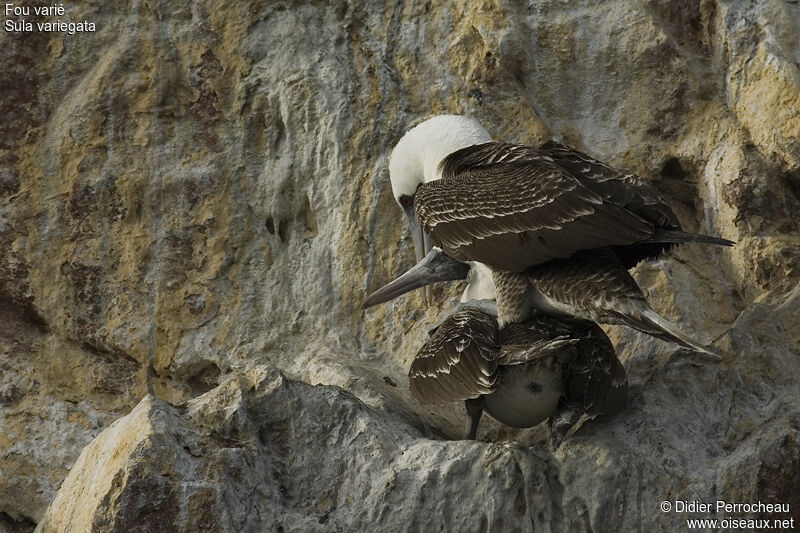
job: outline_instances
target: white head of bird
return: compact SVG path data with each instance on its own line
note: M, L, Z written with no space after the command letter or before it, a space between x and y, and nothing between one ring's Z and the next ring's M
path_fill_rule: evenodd
M398 203L405 208L403 197L412 198L419 184L439 179L439 164L447 155L460 149L493 140L488 132L475 120L469 117L457 115L438 115L423 122L408 131L395 146L391 154L389 162L390 179L394 196Z
M407 132L400 140L392 151L389 162L390 179L395 200L400 205L409 224L410 231L414 242L415 256L419 263L430 249L431 244L417 221L414 206L414 196L419 185L440 178L439 167L441 161L449 154L463 148L493 140L487 131L475 120L469 117L454 115L438 115L419 124Z

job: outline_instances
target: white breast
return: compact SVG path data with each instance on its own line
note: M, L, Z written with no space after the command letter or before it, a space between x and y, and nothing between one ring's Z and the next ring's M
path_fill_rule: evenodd
M495 390L492 394L485 396L485 411L498 421L509 426L522 428L533 427L546 419L555 412L559 400L563 393L563 381L561 367L553 358L548 358L543 361L502 367Z

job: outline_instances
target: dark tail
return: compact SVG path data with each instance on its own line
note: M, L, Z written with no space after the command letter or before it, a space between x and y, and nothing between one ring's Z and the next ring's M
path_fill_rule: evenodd
M725 246L734 246L735 242L722 238L701 234L689 233L677 230L658 229L654 235L645 242L674 243L698 243Z
M721 359L721 355L710 348L701 344L682 332L674 325L659 315L645 302L641 300L634 311L629 313L623 313L618 311L614 313L621 323L655 337L678 344L691 350Z

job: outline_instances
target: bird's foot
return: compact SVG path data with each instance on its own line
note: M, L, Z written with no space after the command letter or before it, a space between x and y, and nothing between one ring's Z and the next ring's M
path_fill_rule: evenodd
M471 399L465 400L465 405L468 417L468 424L465 439L468 440L477 440L477 433L478 427L483 411L483 406L484 402L482 397L475 399Z

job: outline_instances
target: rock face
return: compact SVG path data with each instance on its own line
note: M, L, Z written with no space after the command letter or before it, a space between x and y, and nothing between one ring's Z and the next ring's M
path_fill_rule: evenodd
M680 528L686 516L658 510L663 499L787 502L800 524L800 271L800 3L781 1L645 1L392 3L203 1L184 6L158 1L69 4L69 18L96 23L95 33L0 33L6 61L0 75L0 365L0 530L148 530L156 524L187 530L350 530L384 525L412 531L419 525L467 529L643 530ZM723 362L696 367L685 353L626 329L608 329L634 386L629 406L615 418L586 423L553 455L540 428L519 432L486 422L481 433L497 445L436 440L462 433L462 407L426 410L412 402L404 374L429 325L448 309L458 287L433 290L437 304L423 311L417 294L364 313L359 308L364 295L411 265L410 243L391 196L385 164L391 147L411 124L439 112L470 113L498 139L533 143L553 137L642 175L668 196L685 227L738 241L731 251L686 246L633 272L656 309L691 334L729 353Z
M178 408L149 396L85 448L39 526L40 531L368 531L380 522L388 530L457 528L465 531L480 523L502 526L521 520L530 523L539 512L555 524L564 519L549 497L527 502L521 491L528 482L548 493L561 490L546 455L526 452L519 446L424 440L411 425L371 409L339 387L313 386L285 379L278 371L259 367ZM494 499L498 508L474 514L444 512L440 498L461 499L463 504L479 509ZM462 486L443 481L467 477L474 481L469 494L461 496ZM506 499L502 487L515 487L512 497Z

